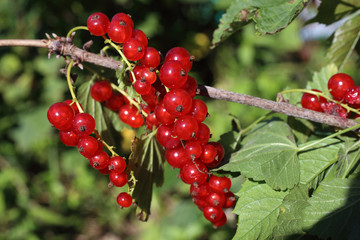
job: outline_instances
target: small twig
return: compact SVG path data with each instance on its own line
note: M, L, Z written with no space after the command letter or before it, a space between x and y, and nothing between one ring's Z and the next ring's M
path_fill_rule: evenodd
M348 119L313 111L295 106L285 102L277 102L252 96L237 93L207 86L198 86L198 94L204 96L216 99L234 102L272 111L295 117L309 120L345 129L346 128L354 126L358 124L358 122ZM12 39L0 40L0 46L22 46L31 47L48 48L50 53L54 53L63 56L67 56L74 60L91 63L96 65L115 70L123 67L123 63L112 58L92 53L79 48L74 45L70 42L66 42L64 37L57 37L53 39L36 40L16 39Z

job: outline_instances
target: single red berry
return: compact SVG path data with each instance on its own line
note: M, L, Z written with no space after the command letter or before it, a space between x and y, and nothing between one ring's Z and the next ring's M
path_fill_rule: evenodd
M119 172L111 171L109 175L109 178L111 182L114 186L121 187L122 187L127 184L128 180L128 176L127 176L126 172Z
M205 207L204 208L203 213L206 219L210 221L211 222L216 222L222 218L224 214L224 213L221 207L207 206Z
M347 118L347 113L346 109L339 105L333 102L329 102L325 103L322 103L321 106L324 112L331 115L340 116L340 117Z
M201 100L197 99L193 99L192 104L192 108L190 112L191 115L200 123L204 121L208 114L208 110L206 104Z
M78 144L78 149L79 151L84 157L89 158L95 155L99 148L99 141L94 138L90 136L84 136L80 138Z
M225 203L226 200L224 192L215 192L210 190L207 196L206 195L206 200L210 206L219 207L221 207L222 208Z
M179 138L182 140L185 140L194 139L196 134L198 131L198 124L197 120L193 117L188 115L184 115L186 116L179 117L175 123L174 126L173 131L177 136Z
M105 103L105 107L113 111L118 111L120 108L124 103L125 102L124 99L123 95L117 92L114 92L114 90L110 98L111 99L106 100Z
M93 99L96 101L102 102L107 100L110 99L113 93L113 91L110 83L109 82L105 80L100 80L102 81L98 81L93 84L90 90L90 93Z
M229 191L231 187L231 180L227 177L225 176L221 177L214 175L212 175L209 179L209 187L212 191L219 192L229 192Z
M79 113L80 112L77 103L70 99L66 100L63 102L67 104L74 110L75 114L75 115ZM82 108L81 104L79 102L80 107Z
M185 143L185 151L188 156L193 160L200 157L202 153L202 147L199 141L195 140L190 140Z
M346 90L344 95L344 99L347 103L354 104L360 104L360 87L355 85L351 87L350 87Z
M202 153L199 159L201 159L199 160L205 164L213 163L212 162L216 160L217 155L217 151L215 147L209 144L206 144L202 146Z
M79 113L73 118L72 125L72 131L80 137L82 136L89 135L94 131L95 127L96 124L94 119L90 114L86 113Z
M149 93L145 95L141 95L142 99L146 102L150 109L154 109L156 105L157 105L159 101L157 96L156 93L157 92L155 88L153 87L151 87L151 89Z
M155 112L150 112L146 118L145 121L146 125L149 130L152 130L154 126L155 127L158 127L160 124L156 117L156 116Z
M193 197L193 199L192 199L194 203L199 209L199 210L203 211L206 206L210 206L209 205L205 199L203 198Z
M187 156L183 147L181 145L177 147L172 149L170 148L166 150L165 154L165 158L169 165L173 167L174 168L182 168L186 162L190 160L190 157Z
M126 58L131 61L137 61L141 59L143 57L145 48L142 42L135 38L130 38L124 42L123 48L123 52Z
M109 162L109 167L108 167L110 171L119 172L124 172L127 166L125 159L120 156L115 156L111 158Z
M100 12L98 12L90 15L87 20L87 26L90 33L96 36L101 36L106 34L110 22L107 16L104 14Z
M214 225L213 226L215 229L222 226L226 224L227 220L226 214L223 214L221 218L216 220L217 221L212 221L210 222Z
M154 48L152 47L147 47L145 50L143 58L139 61L145 66L155 68L159 66L161 59L159 52Z
M111 40L117 43L123 43L129 39L130 39L132 32L132 27L127 24L124 20L115 20L113 18L109 25L107 31L107 33Z
M163 102L164 106L167 111L168 112L174 116L177 117L183 116L190 112L192 105L192 99L191 97L185 90L181 89L174 89L170 91L164 96Z
M166 61L170 61L172 60L180 62L185 68L185 72L189 72L192 66L192 58L189 53L185 48L179 47L174 47L168 51L165 57L165 63Z
M200 142L200 144L204 145L204 144L208 143L209 140L211 136L209 127L205 124L200 122L199 127L197 134L195 136L196 140Z
M89 162L92 167L98 170L103 169L107 167L108 169L109 161L109 156L106 152L101 150L102 151L98 151L95 155L90 158L89 157Z
M145 68L146 66L141 65L136 65L133 69L133 71L135 78L134 80L132 74L129 75L130 77L131 82L135 82L133 81L141 79L140 72L141 74L141 69Z
M173 89L179 88L185 84L188 76L187 72L184 67L180 62L174 61L166 61L161 67L159 73L159 77L162 83L167 87Z
M135 38L141 42L145 48L147 47L148 43L148 39L145 33L142 31L138 29L133 29L131 38Z
M157 76L153 68L146 67L139 69L139 79L137 80L144 80L146 81L150 84L152 84L156 81L157 77Z
M56 129L61 130L66 130L70 128L71 128L73 117L74 119L75 114L73 109L67 104L62 102L58 102L58 103L53 104L49 109L47 113L47 117L49 121Z
M233 192L229 191L225 193L225 196L226 200L223 206L223 208L230 208L234 207L236 202L236 198Z
M208 177L208 171L205 165L199 161L195 160L196 161L188 161L180 170L180 177L184 183L189 184L196 182L199 184L201 184L207 181Z
M197 88L198 86L196 81L193 77L188 75L187 79L184 85L179 88L186 90L193 99L196 94Z
M136 80L134 84L134 89L138 94L143 95L149 94L151 90L151 84L143 79L138 79L140 80Z
M118 22L122 21L132 29L134 28L134 24L132 19L130 15L125 13L119 13L115 14L112 18L111 21L120 21Z
M344 99L344 95L346 90L350 87L355 86L354 81L351 76L348 75L344 73L337 73L330 78L328 82L328 88L330 92L330 93L336 100L340 100Z
M321 97L308 93L304 93L301 100L301 104L303 108L309 109L315 111L322 112L321 103L326 103L327 101L325 98ZM312 91L320 92L322 92L316 89L312 89Z
M71 129L67 129L69 130L60 130L59 133L59 137L62 143L68 146L76 146L78 145L79 137L78 135L74 133Z
M117 202L120 206L122 208L126 208L131 206L133 200L131 196L131 195L126 192L121 192L117 197Z
M163 102L162 102L156 106L155 109L155 114L157 119L161 124L168 125L173 124L175 120L175 116L174 116L168 112L166 110L163 104Z
M208 144L213 145L217 150L217 156L214 161L205 165L209 168L214 168L218 166L222 161L224 157L225 153L224 148L220 143L216 142L208 142Z
M133 128L137 128L141 127L144 123L144 119L135 106L129 104L125 104L120 108L118 113L120 120L127 124Z
M204 198L209 194L210 190L207 182L202 183L204 184L199 184L196 182L194 183L192 183L190 187L190 193L193 197L200 198Z
M180 145L180 140L177 136L173 136L173 126L171 125L160 125L157 130L156 137L159 144L166 148L174 148Z

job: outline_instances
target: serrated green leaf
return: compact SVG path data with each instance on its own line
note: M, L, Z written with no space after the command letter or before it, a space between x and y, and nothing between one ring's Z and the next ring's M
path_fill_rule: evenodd
M238 227L235 235L232 239L250 240L257 239L259 240L266 239L272 235L273 230L276 225L276 219L278 218L282 202L287 193L279 191L275 191L266 184L260 184L247 180L242 186L241 190L237 194L239 198L233 212L238 215Z
M339 150L343 144L341 140L337 139L328 139L313 146L312 149L303 152L299 152L300 173L300 183L304 184L308 184L319 176L323 172L338 160L338 154ZM313 143L309 142L305 145ZM299 146L301 149L302 145Z
M328 63L335 63L338 67L341 70L355 48L356 45L359 40L360 36L360 11L358 11L349 18L341 27L336 30L332 44L327 54Z
M274 239L279 240L286 240L291 238L292 240L299 239L305 234L302 230L301 226L303 219L303 214L305 207L309 206L308 199L308 188L304 185L300 185L290 191L289 194L285 197L282 204L280 208L280 212L277 225L274 230Z
M296 0L292 1L284 0L274 0L270 1L266 0L236 0L230 6L220 20L220 24L213 34L212 47L213 48L237 31L251 20L253 20L256 24L255 26L258 34L273 34L287 27L295 17L299 14L309 0Z
M341 138L345 141L343 146L339 151L339 157L337 165L338 165L337 173L337 177L344 178L348 176L348 175L353 169L357 164L360 158L360 142L359 140L355 141L357 139L346 137Z
M285 122L277 120L272 120L272 121L260 123L243 141L244 145L242 149L236 153L232 155L229 163L221 167L220 169L234 172L239 172L246 177L251 178L257 181L266 181L272 188L285 190L285 189L294 187L299 181L300 172L299 168L299 164L297 156L297 148L294 137L290 128Z
M90 92L91 87L96 78L94 76L91 80L84 83L79 86L77 90L77 97L85 112L89 113L94 117L96 124L96 129L99 133L102 138L109 144L115 146L118 141L115 141L118 137L117 131L121 131L125 126L125 125L119 118L117 113L112 111L107 108L102 104L100 102L96 101L91 97Z
M157 186L162 186L164 179L164 166L163 164L165 160L164 155L165 155L163 147L157 142L155 132L150 133L152 134L142 136L141 139L135 138L135 139L132 145L132 152L129 158L129 166L134 175L137 180L135 188L132 196L135 200L138 206L137 213L138 218L143 221L147 220L150 213L150 208L152 196L153 183Z
M327 85L330 78L332 76L338 72L338 69L336 65L334 64L329 64L321 69L319 72L315 72L313 75L313 78L311 82L310 80L307 84L306 88L309 89L317 89L321 91L327 95L327 96L331 97L330 93L329 93Z
M324 180L309 200L310 206L305 209L303 225L303 229L312 235L316 235L322 239L326 239L331 237L332 240L357 239L360 235L360 182L356 180L344 179L340 179L336 179L328 180Z
M310 121L303 119L299 119L294 117L288 116L287 121L287 122L292 129L295 136L300 143L305 143L308 139L310 135L314 130L314 126Z

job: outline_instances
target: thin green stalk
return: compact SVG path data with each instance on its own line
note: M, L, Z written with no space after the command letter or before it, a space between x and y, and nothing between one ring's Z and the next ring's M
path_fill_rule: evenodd
M74 63L74 61L72 60L67 67L66 75L68 87L73 100L76 104L78 108L80 113L83 113L84 111L81 106L79 102L77 100L75 92L75 86L74 88L71 82L71 70Z
M88 28L85 26L79 26L72 28L67 34L66 36L67 38L71 36L72 33L78 30L87 30L88 32Z

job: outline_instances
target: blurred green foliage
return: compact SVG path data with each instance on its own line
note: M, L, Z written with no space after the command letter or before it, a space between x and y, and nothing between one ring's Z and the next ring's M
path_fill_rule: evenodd
M47 50L21 47L1 47L0 55L0 239L160 239L229 239L235 234L236 224L235 214L225 227L215 230L206 221L191 200L188 187L175 178L178 172L166 166L164 187L155 189L150 218L146 224L137 221L134 208L127 210L119 210L115 199L120 190L115 188L107 189L108 178L94 171L76 149L64 146L60 143L56 132L49 125L46 116L47 109L52 103L70 98L64 76L58 71L65 65L63 59L47 58ZM45 39L45 33L64 35L73 27L86 24L87 16L100 10L110 17L117 12L126 12L132 15L136 27L144 31L150 38L149 44L164 53L173 46L185 46L197 59L191 73L200 83L237 92L275 100L277 92L285 88L304 87L313 70L318 70L324 56L324 42L303 42L298 33L303 23L296 21L278 35L258 37L254 33L254 25L248 25L239 33L233 36L213 51L209 50L212 32L216 28L220 17L231 1L217 0L137 0L89 1L63 0L1 0L0 5L0 39L12 38ZM215 142L224 133L231 129L231 114L239 117L243 126L248 125L266 111L238 104L202 98L208 103L210 116L207 120ZM91 38L95 41L92 51L97 52L103 42L85 32L78 32L75 43L79 46ZM86 71L78 71L80 79L89 79ZM125 134L122 141L129 142L129 134ZM129 153L129 146L121 150L125 155Z

